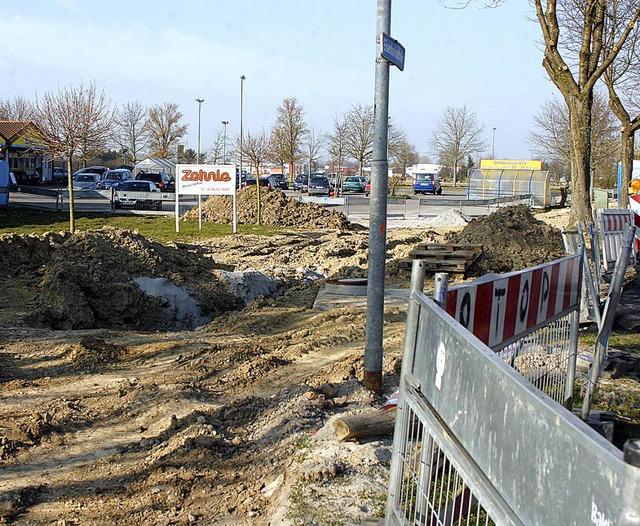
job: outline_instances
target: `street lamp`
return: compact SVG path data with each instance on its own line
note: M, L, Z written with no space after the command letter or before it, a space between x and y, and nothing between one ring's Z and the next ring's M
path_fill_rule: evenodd
M493 126L492 131L492 160L495 160L495 133L497 128Z
M227 126L229 123L229 121L223 120L222 123L224 127L223 142L223 164L226 164L226 146L227 130Z
M240 78L240 160L239 158L240 164L240 183L242 179L243 159L243 85L246 78L245 75L241 75Z
M204 99L197 98L195 99L198 104L198 125L197 148L197 161L196 165L200 163L200 157L201 135L201 105L203 101L204 103Z

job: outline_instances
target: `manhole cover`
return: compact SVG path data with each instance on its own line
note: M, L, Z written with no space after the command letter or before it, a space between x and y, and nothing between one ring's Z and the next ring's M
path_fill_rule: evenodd
M348 295L367 295L367 278L343 278L341 279L330 279L325 282L325 290L327 293Z

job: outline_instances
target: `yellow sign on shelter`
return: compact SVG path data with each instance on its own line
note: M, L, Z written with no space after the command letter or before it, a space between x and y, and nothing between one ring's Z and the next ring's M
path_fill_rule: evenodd
M517 170L542 170L542 165L541 161L529 160L481 160L480 168L483 169Z

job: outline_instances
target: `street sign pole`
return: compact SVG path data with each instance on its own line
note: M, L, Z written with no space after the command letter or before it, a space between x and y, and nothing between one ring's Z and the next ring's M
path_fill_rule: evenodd
M368 271L366 322L366 335L364 355L364 386L378 393L382 393L383 329L385 274L388 170L387 150L388 136L389 61L382 57L379 48L383 34L390 34L391 18L391 0L377 0L377 35L375 80L373 157L371 165L371 182Z

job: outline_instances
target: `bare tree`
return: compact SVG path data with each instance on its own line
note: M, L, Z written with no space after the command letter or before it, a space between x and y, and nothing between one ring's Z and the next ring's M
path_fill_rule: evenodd
M222 164L226 163L225 154L231 153L224 150L226 150L224 142L225 139L223 131L219 131L216 135L214 139L213 143L210 149L208 150L207 155L210 161L214 164Z
M282 105L276 109L277 116L274 131L276 135L277 143L281 151L281 155L284 161L289 164L289 173L294 174L294 163L300 160L302 141L307 130L307 126L304 119L304 110L295 97L283 99Z
M624 207L628 206L628 185L632 176L635 145L635 133L640 127L640 28L636 24L623 46L615 60L604 73L603 78L609 94L609 104L620 123L622 184L618 187L620 204ZM610 53L611 47L616 45L617 36L616 31L620 24L615 20L620 16L616 8L625 7L614 5L607 30L603 55Z
M458 166L468 157L482 152L487 146L483 138L484 127L478 123L475 113L468 109L466 104L461 107L450 107L446 108L439 119L430 141L431 147L442 163L451 167L454 187L457 183Z
M304 150L305 159L309 164L309 175L313 170L312 165L320 158L320 153L323 149L325 145L324 141L324 137L322 133L317 133L310 129L305 135L302 146Z
M271 145L269 161L277 165L282 169L287 162L288 157L286 143L282 129L277 127L272 129L270 140ZM291 185L293 183L294 173L289 169L289 180Z
M341 167L347 153L347 134L348 128L344 117L340 118L335 114L333 122L333 131L327 134L325 140L327 150L331 158L331 161L334 166L334 171L338 173L335 187L336 195L340 195L342 178L341 175ZM337 165L337 171L335 168Z
M134 165L141 159L149 144L149 137L147 125L148 113L146 108L139 102L126 102L119 110L116 115L115 125L114 141L121 150L124 158L129 158Z
M640 3L634 0L534 0L537 19L541 28L545 47L542 63L550 78L559 89L569 108L571 139L571 162L572 218L576 221L587 223L592 221L590 196L591 178L591 158L592 154L591 135L593 93L596 83L615 60L640 15ZM611 20L615 8L615 27L607 31L607 20ZM610 46L604 46L608 41L612 42Z
M532 153L549 162L566 167L570 170L572 157L571 152L571 139L569 109L564 101L553 99L544 102L540 111L534 118L534 130L530 132L528 141L532 146ZM615 118L608 106L606 95L601 91L595 91L592 111L591 138L592 149L591 164L591 171L594 177L604 178L610 170L613 158L619 151L619 143Z
M253 134L247 132L242 144L242 149L243 155L247 157L254 166L256 171L256 183L257 201L256 222L259 226L261 223L261 198L260 177L260 166L267 161L271 153L271 144L270 137L264 131ZM240 149L240 142L238 137L237 144L237 148Z
M17 96L12 99L5 99L7 100L0 99L0 120L32 121L34 117L34 104L27 99L21 96Z
M346 128L346 150L347 154L356 160L359 166L359 174L363 174L364 164L370 161L373 151L374 119L373 105L368 105L356 104L351 107L346 114L344 120Z
M98 95L95 85L92 83L88 86L81 85L76 88L69 87L60 89L56 92L45 92L42 99L36 98L34 118L38 123L39 132L43 141L53 152L66 156L68 175L70 218L70 232L75 232L74 211L74 198L72 180L72 161L75 156L85 155L89 151L97 151L104 148L110 136L113 124L113 113L103 91Z
M188 129L188 125L181 122L183 115L179 110L177 104L167 102L161 105L155 105L149 108L146 129L149 135L151 154L161 158L169 158L177 146L181 138L183 138Z
M390 147L389 155L392 161L393 165L401 170L401 175L403 178L409 166L418 163L419 155L415 146L406 139L404 139L392 148Z

